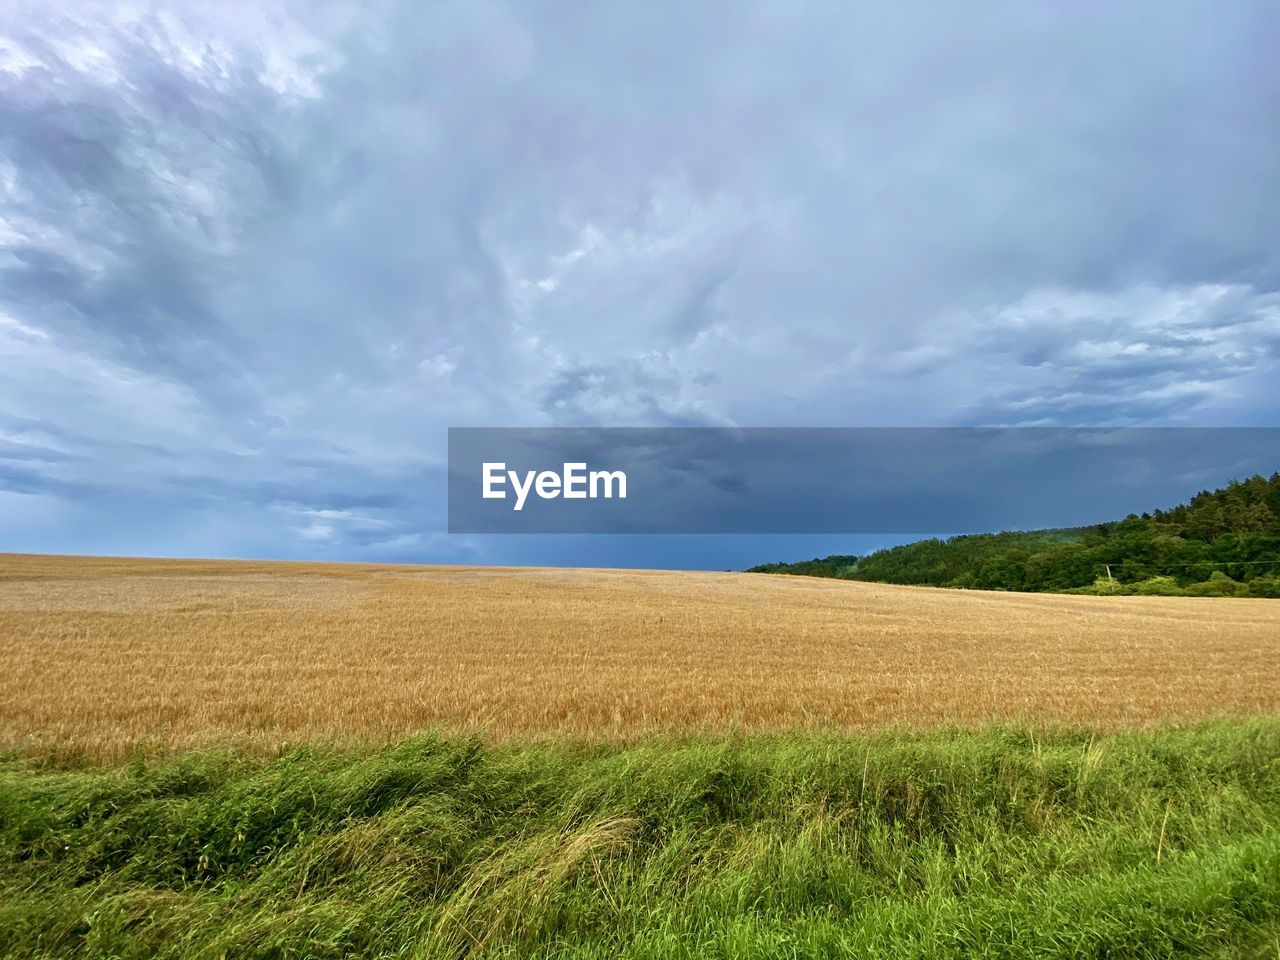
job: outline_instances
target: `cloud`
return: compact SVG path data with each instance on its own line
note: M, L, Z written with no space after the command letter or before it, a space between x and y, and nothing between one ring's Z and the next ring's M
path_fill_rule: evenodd
M923 342L862 363L876 363L919 389L961 397L955 416L961 422L1012 425L1057 425L1226 424L1238 420L1238 412L1263 405L1266 396L1250 396L1250 377L1274 375L1280 355L1280 293L1260 293L1245 284L1202 284L1172 288L1142 284L1108 293L1057 288L1036 289L1006 305L951 315Z
M1260 3L1205 10L1126 4L1080 10L984 5L960 13L893 6L612 5L382 2L374 5L23 5L0 35L0 486L20 496L103 504L136 522L85 540L134 549L401 557L457 555L442 529L444 432L449 425L1266 422L1275 419L1276 297L1280 287L1280 148L1272 135L1280 12ZM23 534L25 546L73 543L74 504Z

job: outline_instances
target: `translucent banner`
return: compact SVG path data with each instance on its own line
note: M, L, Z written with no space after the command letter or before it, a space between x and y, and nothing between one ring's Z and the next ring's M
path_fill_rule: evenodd
M1280 428L454 428L449 430L449 532L454 533L951 533L1088 525L1183 502L1198 492L1258 473L1268 476L1280 469Z

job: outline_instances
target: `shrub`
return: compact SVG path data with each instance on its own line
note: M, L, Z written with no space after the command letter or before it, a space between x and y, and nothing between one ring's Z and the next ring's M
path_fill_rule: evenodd
M1150 596L1176 596L1184 594L1184 590L1173 576L1155 576L1133 585L1131 592L1137 595Z
M1266 574L1255 578L1244 585L1245 589L1243 593L1251 597L1280 598L1280 578L1272 574Z
M1242 585L1220 571L1214 571L1207 581L1192 584L1185 588L1185 594L1192 596L1229 596L1236 595Z

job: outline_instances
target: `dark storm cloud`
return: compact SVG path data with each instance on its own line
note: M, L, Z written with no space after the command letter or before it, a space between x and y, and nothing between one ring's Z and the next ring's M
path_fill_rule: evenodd
M21 5L0 33L0 479L26 499L0 498L0 515L33 547L71 542L84 517L59 505L73 491L166 531L118 547L293 553L459 557L472 547L442 539L444 427L471 424L1273 423L1280 407L1273 383L1280 346L1280 147L1273 133L1280 108L1280 13L1272 3L1165 5L797 5L382 4L348 7L287 4Z

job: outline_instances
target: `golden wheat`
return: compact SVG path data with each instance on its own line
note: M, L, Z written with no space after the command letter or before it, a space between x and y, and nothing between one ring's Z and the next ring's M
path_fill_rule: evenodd
M1265 600L996 594L750 574L146 560L0 555L0 745L20 749L57 748L99 757L116 756L140 744L165 749L231 740L271 749L304 740L380 740L430 728L514 735L629 738L655 732L980 724L993 720L1116 726L1280 709L1280 602Z

